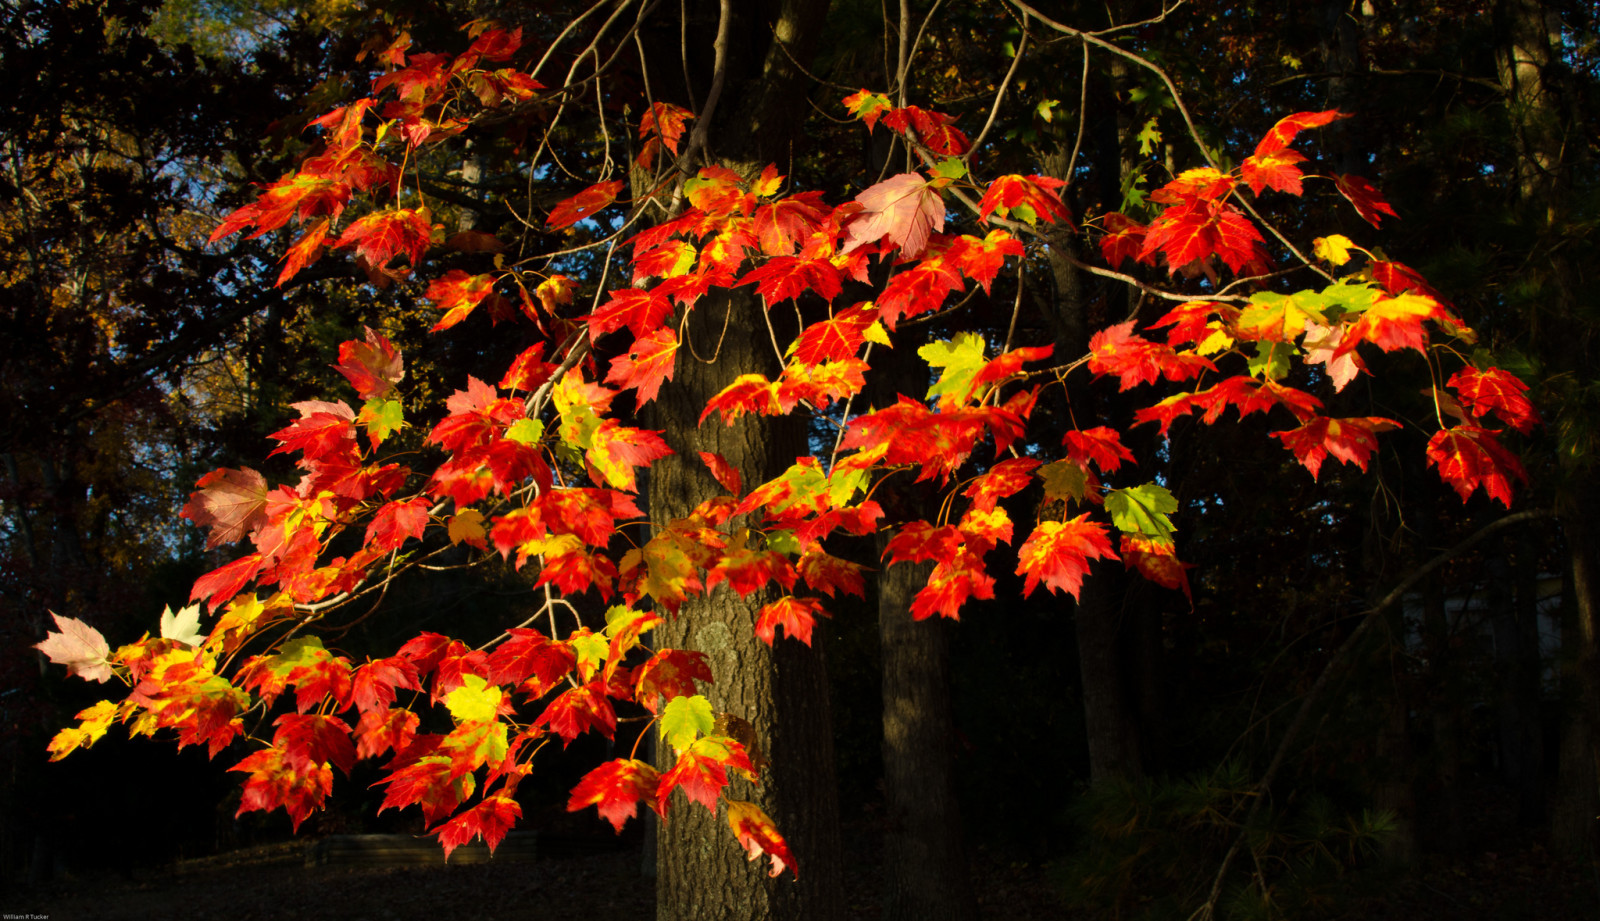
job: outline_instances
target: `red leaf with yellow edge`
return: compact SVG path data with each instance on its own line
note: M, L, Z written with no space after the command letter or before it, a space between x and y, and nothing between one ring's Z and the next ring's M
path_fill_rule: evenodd
M741 846L745 847L749 861L755 861L764 854L770 858L771 864L768 872L770 877L777 877L786 869L797 876L797 868L793 857L786 843L766 814L754 804L730 799L727 803L728 822Z
M559 366L553 363L544 361L545 342L538 342L518 355L498 385L501 389L531 392L549 380Z
M656 797L661 777L654 767L645 762L634 759L615 759L599 766L586 774L572 790L567 806L568 812L575 812L592 805L597 807L600 816L611 823L619 835L627 820L637 816L637 807L641 801L650 809L660 811Z
M1330 455L1344 463L1354 464L1365 472L1369 458L1378 448L1377 433L1398 428L1398 423L1382 417L1363 417L1335 419L1320 416L1311 419L1296 429L1270 433L1281 441L1313 475L1314 479L1318 478L1322 461Z
M614 358L605 382L617 386L619 390L636 389L638 405L646 403L656 398L663 383L674 376L676 354L680 344L676 333L671 327L663 327L635 341L626 354Z
M489 274L471 275L461 269L453 269L444 276L432 282L424 297L445 312L429 332L438 332L452 327L463 321L482 302L493 294L495 277Z
M1192 604L1192 596L1186 572L1193 565L1180 562L1175 555L1175 545L1170 541L1158 541L1131 534L1124 533L1121 539L1121 552L1126 568L1137 570L1145 579L1167 588L1182 591Z
M1508 508L1512 505L1512 492L1509 478L1514 477L1526 483L1527 475L1519 459L1501 445L1494 436L1496 432L1471 425L1463 425L1440 431L1431 438L1426 452L1429 464L1438 466L1440 475L1465 501L1481 485L1491 498L1495 498Z
M303 771L320 764L331 763L348 776L357 756L350 737L351 729L344 721L334 716L315 714L285 714L275 721L276 730L272 745L283 752L284 760L290 765Z
M1317 112L1306 112L1296 113L1279 120L1258 144L1254 154L1259 157L1285 149L1301 131L1325 125L1335 120L1348 117L1346 113L1334 109Z
M696 682L713 683L713 676L704 653L690 650L666 649L660 651L638 668L634 676L636 702L654 712L658 712L661 703L679 697L690 697L700 694Z
M1463 404L1475 418L1491 414L1509 424L1519 432L1527 435L1541 418L1525 395L1529 387L1515 376L1501 369L1491 367L1481 372L1470 366L1464 366L1447 381L1447 386L1457 391Z
M892 563L914 563L928 560L943 561L954 558L964 545L964 539L958 528L952 525L935 526L925 521L912 521L907 523L886 543L883 555Z
M1176 346L1201 342L1215 331L1212 324L1215 317L1225 324L1236 322L1241 313L1240 309L1230 305L1200 300L1184 302L1150 325L1150 329L1172 326L1166 337L1168 346Z
M1024 596L1028 596L1042 582L1052 592L1063 591L1077 598L1084 577L1088 573L1090 560L1098 558L1119 559L1110 544L1105 525L1089 521L1086 513L1070 520L1062 522L1048 521L1039 523L1020 549L1017 574L1025 575Z
M705 580L707 592L724 581L743 599L756 591L774 583L787 590L792 588L798 574L786 555L770 550L734 546L725 551L708 570Z
M1177 205L1194 205L1200 203L1215 203L1227 197L1237 185L1237 180L1229 174L1210 167L1200 167L1186 170L1149 195L1150 200L1159 203Z
M1241 419L1255 412L1266 413L1278 406L1286 408L1302 422L1309 421L1322 406L1322 402L1311 394L1270 381L1262 381L1246 375L1236 375L1220 382L1212 387L1187 396L1191 406L1206 410L1202 420L1207 424L1214 424L1230 405L1237 408Z
M750 776L754 776L754 770L744 746L731 738L706 736L698 739L681 752L673 768L661 776L657 792L658 810L664 817L670 805L670 794L674 788L681 788L692 803L699 803L714 813L718 796L728 783L726 772L730 768Z
M1303 194L1303 172L1296 166L1307 159L1293 150L1281 149L1265 154L1259 153L1245 159L1240 166L1242 179L1251 187L1253 194L1260 195L1263 190L1269 188L1298 196Z
M287 811L296 830L308 815L320 807L332 790L332 769L326 764L292 763L281 749L271 747L253 753L228 770L249 773L242 787L240 805L235 817L251 811L270 811L281 806Z
M1011 217L1032 225L1036 225L1041 218L1051 223L1071 224L1070 214L1054 190L1066 184L1063 180L1039 175L1028 176L1009 175L998 178L989 184L980 203L980 219L987 220L991 213L998 211L1001 217Z
M553 229L564 228L592 215L612 204L623 189L625 183L621 180L613 180L594 184L574 196L559 203L551 213L547 221L547 226Z
M1390 260L1373 260L1368 267L1368 271L1376 283L1391 295L1397 296L1412 291L1428 296L1444 304L1444 298L1438 291L1428 284L1422 276L1405 264Z
M420 724L420 718L410 710L409 709L371 710L363 713L354 732L356 755L359 760L379 757L389 750L403 751L410 745Z
M1032 471L1040 465L1040 461L1030 458L1009 458L996 464L983 474L978 476L962 493L972 500L972 508L981 511L988 511L995 508L998 500L1015 494L1030 485Z
M743 374L709 400L698 421L702 424L714 412L722 412L724 424L731 425L741 415L747 412L759 414L776 415L781 413L776 384L759 374Z
M814 233L826 228L830 210L822 200L823 193L814 191L796 194L759 206L753 217L753 227L763 253L769 256L789 256Z
M827 408L832 402L846 400L860 392L865 386L865 374L869 367L863 359L847 358L842 360L811 365L794 364L787 365L775 391L780 412L787 413L804 400L819 410Z
M626 327L638 338L643 338L659 330L673 311L672 302L657 289L622 288L612 292L610 299L586 318L592 341L607 333Z
M365 328L366 340L352 340L341 343L339 350L339 363L333 366L352 384L361 400L366 401L389 396L405 375L403 360L398 350L388 338L370 328Z
M606 689L602 680L569 689L550 702L533 724L537 727L547 727L561 737L565 746L583 732L597 730L608 739L614 734L616 723L615 712L606 694Z
M626 427L609 418L604 420L594 433L591 445L586 454L592 480L598 485L606 485L631 492L637 489L636 472L638 467L647 467L656 460L673 453L657 432Z
M373 266L384 267L397 255L405 254L413 267L418 265L431 240L432 226L427 210L398 209L374 212L361 218L347 227L335 245L339 248L354 247L358 256L364 259Z
M914 620L924 620L937 613L946 618L958 619L960 606L970 597L993 599L994 579L988 575L980 559L973 553L963 548L950 559L941 560L930 574L928 584L917 593L912 602L910 610Z
M755 626L755 635L771 647L775 642L777 628L781 626L786 635L809 646L817 616L829 616L817 599L786 596L777 601L764 605L759 611Z
M266 522L266 502L268 491L265 479L260 473L250 468L235 469L220 468L207 474L197 482L198 491L192 494L179 514L197 526L211 528L206 544L208 550L225 543L234 542L244 537Z
M1336 185L1340 193L1354 205L1361 217L1377 228L1384 214L1398 219L1398 215L1373 185L1364 178L1352 175L1341 175L1336 178Z
M848 237L843 249L845 253L887 237L905 258L916 258L926 248L930 235L944 230L945 212L942 199L922 175L912 172L897 175L864 190L854 199L864 207L845 227Z
M651 137L659 137L664 145L674 154L678 154L678 144L687 126L687 122L694 117L694 113L683 107L668 102L654 102L651 106L641 117L638 137L641 141ZM649 162L640 164L645 168L650 169Z
M1119 389L1124 391L1141 384L1153 383L1159 376L1175 382L1197 376L1204 370L1217 370L1208 358L1194 354L1178 354L1169 346L1151 341L1133 333L1135 322L1131 320L1102 330L1091 337L1089 370L1096 374L1115 374L1119 379Z
M1394 297L1381 297L1364 311L1350 328L1334 352L1335 357L1340 357L1354 349L1360 341L1371 341L1386 352L1409 348L1426 353L1429 337L1423 323L1426 319L1445 320L1449 315L1436 300L1425 295L1409 293Z
M317 215L337 217L351 197L351 186L341 179L297 172L267 186L257 200L234 211L216 228L207 241L213 243L244 228L255 227L252 239L283 226L296 215L302 221Z
M443 847L446 861L455 848L467 844L480 837L489 847L491 854L521 817L521 807L515 800L503 795L488 796L435 831Z
M1118 432L1105 426L1100 426L1087 430L1076 430L1068 432L1062 441L1068 457L1081 462L1092 463L1103 473L1111 473L1118 469L1123 461L1135 463L1135 458L1131 451L1123 445Z

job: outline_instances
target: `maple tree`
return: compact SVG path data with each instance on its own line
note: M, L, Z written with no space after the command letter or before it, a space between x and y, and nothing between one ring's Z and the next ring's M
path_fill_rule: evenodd
M240 812L284 808L298 827L360 760L383 759L384 809L417 806L446 853L478 837L495 847L521 815L514 795L536 752L592 732L613 739L621 712L642 711L672 763L663 771L632 752L594 768L571 792L570 810L591 808L618 829L646 808L668 818L674 807L721 812L734 839L773 876L806 871L762 807L729 795L734 777L758 784L766 758L747 714L716 712L702 690L719 678L704 653L652 644L685 604L724 585L741 599L778 591L749 612L749 630L764 643L810 642L833 597L864 594L867 568L933 565L909 604L913 618L958 618L968 602L995 597L999 568L1022 578L1024 591L1078 596L1090 572L1118 563L1163 588L1188 593L1178 501L1160 480L1142 478L1125 433L1098 423L1041 443L1034 409L1103 378L1142 401L1132 419L1164 435L1184 417L1209 425L1261 413L1277 427L1261 451L1287 451L1315 480L1330 459L1365 470L1394 418L1328 415L1322 393L1343 391L1380 352L1414 352L1443 383L1425 457L1464 499L1479 489L1508 507L1525 473L1496 426L1527 432L1539 419L1515 376L1460 359L1474 333L1414 271L1337 233L1295 240L1263 214L1319 189L1341 196L1374 229L1398 215L1366 178L1314 172L1305 138L1345 116L1337 110L1287 113L1232 170L1211 153L1148 195L1148 214L1072 215L1059 194L1066 180L1033 172L986 176L982 147L947 116L865 88L838 101L866 133L888 132L910 162L844 201L788 188L777 164L745 172L692 159L704 113L652 100L638 120L632 201L605 167L546 208L539 231L577 244L512 258L504 242L445 232L415 171L469 133L511 124L521 135L549 130L577 81L549 87L520 30L477 21L458 55L413 49L410 35L391 32L368 49L381 68L366 94L312 120L319 148L216 227L212 239L288 231L279 284L345 252L378 284L423 286L443 336L483 311L531 342L509 367L484 368L436 407L407 402L405 356L377 330L342 345L336 367L357 397L296 402L297 418L269 436L302 473L298 483L273 485L254 468L220 469L202 478L182 513L217 545L244 544L245 554L196 580L187 608L163 616L157 634L114 648L88 625L63 617L39 650L84 678L125 681L129 696L93 705L50 744L54 758L95 743L115 723L218 753L247 738ZM779 475L756 482L716 452L694 456L722 491L643 534L645 473L675 450L637 417L682 383L675 375L718 343L695 340L714 292L754 289L762 327L735 332L771 347L767 370L742 369L682 423L721 428L744 418L810 416L831 433ZM316 629L327 612L375 597L397 574L450 552L500 558L532 574L536 612L482 646L430 631L363 663L324 646ZM960 327L955 302L990 288L1070 232L1099 244L1080 267L1168 305L1162 314L1106 324L1078 355ZM898 380L896 399L862 407L869 377L915 322L951 331L915 350L927 372ZM941 497L926 517L888 525L876 495L894 477L925 483ZM629 287L568 276L570 249L625 248ZM883 559L867 565L830 552L840 537L883 533ZM1106 44L1015 3L1036 27ZM1025 490L1045 497L1032 521L1012 518ZM422 728L428 713L450 720L445 732ZM450 260L495 249L493 261Z

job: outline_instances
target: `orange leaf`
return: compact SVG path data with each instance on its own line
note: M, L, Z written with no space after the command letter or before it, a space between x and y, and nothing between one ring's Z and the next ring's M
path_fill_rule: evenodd
M624 183L621 179L593 184L576 195L559 203L551 213L547 221L547 226L554 229L567 227L611 205L623 189Z
M1088 521L1087 513L1065 522L1046 521L1039 524L1020 548L1017 574L1025 575L1024 596L1028 596L1042 582L1051 592L1064 591L1076 598L1089 568L1089 560L1097 558L1119 559L1110 544L1104 524Z

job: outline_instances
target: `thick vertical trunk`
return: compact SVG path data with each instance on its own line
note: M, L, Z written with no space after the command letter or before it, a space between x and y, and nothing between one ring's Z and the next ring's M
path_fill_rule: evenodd
M949 690L948 637L953 625L937 619L915 623L909 609L916 592L927 583L932 563L889 566L879 576L879 626L882 644L883 742L884 781L888 821L885 840L884 918L888 921L968 921L978 916L970 883L954 777L954 728Z
M811 649L784 636L770 649L753 634L754 613L779 595L768 588L742 600L722 585L707 596L690 600L663 631L662 644L705 652L718 681L705 691L714 709L749 720L769 761L757 791L740 781L732 796L754 800L776 821L795 852L798 874L771 880L749 863L723 820L679 799L658 832L657 892L659 921L750 921L754 919L829 919L839 917L840 844L831 724L822 651L824 631L816 631ZM744 372L772 369L764 338L748 332L766 327L758 300L742 292L708 297L696 307L689 326L689 337L702 356L710 357L726 320L730 330L714 363L707 363L684 350L675 375L649 416L677 453L652 467L649 488L651 518L657 527L687 514L704 499L722 492L698 458L698 451L719 453L738 469L746 484L758 484L778 474L806 450L802 421L747 415L730 427L713 418L697 428L693 423L709 398ZM663 746L657 762L666 768L671 753Z

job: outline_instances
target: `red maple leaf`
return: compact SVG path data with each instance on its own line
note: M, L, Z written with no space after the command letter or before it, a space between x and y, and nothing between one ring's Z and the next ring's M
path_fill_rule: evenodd
M808 291L815 292L825 300L831 301L842 290L842 279L837 268L827 259L806 260L788 256L779 256L771 259L734 282L735 286L756 282L758 291L769 307L779 301L793 299Z
M858 564L832 556L817 547L803 553L795 565L808 587L833 597L837 591L865 598L865 581L862 575L862 567Z
M826 227L830 210L823 202L823 193L814 191L796 194L759 206L754 214L752 224L762 252L769 256L789 256L814 233Z
M1464 406L1476 418L1490 413L1509 424L1520 433L1528 434L1541 418L1525 395L1529 387L1515 376L1501 369L1491 367L1481 372L1470 366L1464 366L1449 379L1447 386L1457 391Z
M495 277L488 274L470 275L461 269L453 269L444 276L431 282L424 297L445 312L429 332L439 332L459 324L484 300L494 296Z
M1369 458L1378 448L1376 433L1400 427L1392 420L1379 417L1365 417L1334 419L1318 416L1307 421L1296 429L1270 433L1281 441L1313 475L1314 479L1318 478L1322 461L1330 455L1343 462L1353 464L1365 472Z
M619 835L627 820L636 816L640 801L653 810L661 811L656 796L661 777L654 767L645 762L633 759L615 759L591 770L573 789L567 805L568 812L575 812L592 805L596 806L600 816L610 822Z
M1102 473L1111 473L1118 469L1123 461L1136 462L1134 455L1122 444L1118 431L1104 426L1100 426L1087 430L1076 430L1068 432L1062 441L1068 457L1085 463L1092 462Z
M899 318L915 316L939 309L949 293L964 286L964 280L953 264L941 257L924 261L910 270L895 275L877 299L878 317L890 331L895 329Z
M391 341L371 328L365 328L366 340L351 340L341 343L339 351L339 363L332 366L347 378L357 392L359 398L364 401L386 397L394 391L395 385L404 378L404 363L398 351Z
M928 582L914 597L910 610L914 620L925 620L937 613L949 619L958 619L960 606L970 597L993 599L995 580L987 574L980 557L963 547L947 559L941 559L930 574Z
M331 219L322 217L305 230L287 250L280 273L274 285L280 287L307 266L315 262L321 255L331 224Z
M811 636L817 616L829 616L817 599L786 596L777 601L764 605L758 614L755 629L756 636L771 647L775 642L777 628L781 626L785 635L811 646Z
M421 539L429 520L429 501L425 498L417 498L407 501L393 501L382 505L368 526L365 539L366 545L377 551L386 552L398 549L407 538Z
M1236 274L1246 267L1264 266L1266 262L1263 239L1253 223L1239 210L1224 201L1197 197L1169 207L1147 228L1138 259L1146 262L1159 252L1167 261L1170 274L1192 263L1216 255Z
M529 696L542 696L543 692L564 679L576 666L577 658L575 650L566 642L551 640L537 630L519 627L509 629L510 637L491 652L487 660L488 682L497 685L515 684L520 685L531 680L534 684L524 690L540 692Z
M250 754L229 770L249 773L243 785L240 804L235 816L251 811L270 811L281 806L287 811L296 830L309 814L320 807L332 790L332 769L326 764L292 763L281 749L270 747Z
M395 702L397 689L420 690L418 670L410 659L397 655L382 659L369 661L358 667L351 673L351 699L363 714L386 710Z
M435 831L443 847L446 862L455 848L468 843L481 836L490 849L491 854L521 817L521 807L515 800L503 795L488 796Z
M1008 256L1023 257L1026 252L1024 245L1002 228L993 228L982 241L970 235L963 235L953 239L945 255L946 260L968 278L979 283L986 293L990 292L992 282Z
M396 255L405 254L412 266L418 265L430 242L432 230L431 218L426 209L395 209L374 212L359 219L346 228L335 245L338 248L355 247L357 255L373 266L383 269Z
M390 750L403 751L410 745L420 724L420 718L408 709L397 708L385 710L371 710L363 713L354 732L356 755L359 760L378 757Z
M190 601L207 600L209 609L213 611L236 595L252 579L260 572L263 566L263 559L261 553L252 553L210 572L196 580L191 590Z
M350 737L351 729L343 720L331 715L299 713L280 716L275 722L276 729L272 745L282 751L285 762L300 770L305 771L325 763L330 763L348 775L356 759L356 751Z
M926 248L930 235L944 229L945 213L942 199L923 176L915 172L900 174L869 187L859 194L855 200L863 206L845 227L848 237L842 252L848 253L860 247L887 237L892 245L899 247L904 258L915 258Z
M963 132L951 127L953 117L914 106L908 106L881 113L884 124L891 129L903 133L914 132L917 139L934 152L949 156L961 156L970 146L970 141Z
M1088 521L1088 513L1064 522L1047 521L1039 523L1019 550L1018 575L1025 575L1024 596L1028 596L1042 582L1051 592L1064 591L1076 598L1089 568L1089 560L1097 558L1119 559L1110 544L1105 525Z
M1040 175L1026 176L1009 175L999 177L989 184L980 203L980 219L987 220L992 212L998 211L1001 217L1012 217L1032 225L1042 218L1052 223L1071 224L1070 214L1054 190L1066 184L1064 180Z
M294 451L302 452L306 460L318 460L329 456L354 455L356 446L355 412L345 402L304 401L291 406L300 413L300 418L290 425L267 436L281 443L268 456Z
M639 704L657 713L661 703L682 696L692 696L699 693L695 681L712 684L713 676L704 653L689 650L667 649L658 652L634 673L635 698Z
M612 180L591 185L578 194L559 203L551 213L547 221L547 226L556 229L567 227L598 212L613 203L624 187L624 180Z
M1258 153L1245 159L1240 166L1242 177L1256 195L1269 188L1298 196L1303 193L1302 172L1296 165L1307 159L1293 150L1279 149L1265 154Z
M1149 228L1117 212L1110 212L1100 220L1106 232L1100 240L1101 251L1108 264L1113 268L1118 268L1125 260L1147 261L1147 257L1141 255L1145 250L1145 238Z
M962 494L972 499L972 508L979 511L988 511L994 509L999 499L1013 495L1031 484L1033 471L1041 462L1030 458L1008 458L992 466L987 472L974 479Z
M588 324L592 341L610 332L626 327L638 338L643 338L658 330L673 312L672 302L658 289L621 288L612 292L609 300L584 319Z
M619 390L636 389L638 403L642 405L656 398L664 381L672 379L679 342L676 332L671 327L662 327L634 342L626 355L620 355L613 360L605 382L617 386Z
M1490 496L1509 508L1512 503L1511 477L1527 482L1527 475L1519 459L1501 445L1495 437L1496 432L1473 425L1463 425L1439 431L1431 439L1426 452L1429 464L1438 466L1441 478L1455 489L1464 502L1481 485Z
M695 741L690 747L681 752L673 768L661 776L656 796L659 812L664 816L670 805L669 797L674 788L681 788L691 802L701 804L714 814L718 796L728 783L726 772L730 768L754 775L754 769L743 746L733 739L724 737L705 737Z
M1378 228L1382 215L1386 214L1397 219L1398 215L1373 185L1364 178L1352 175L1341 175L1336 178L1336 185L1341 194L1354 205L1361 217Z
M1090 343L1091 356L1088 365L1090 371L1096 374L1116 374L1119 379L1119 389L1124 391L1141 384L1153 383L1159 376L1177 382L1196 376L1205 370L1217 370L1208 358L1192 353L1180 355L1169 346L1148 340L1132 332L1136 321L1131 320L1102 330L1092 337Z
M760 414L776 415L782 412L777 395L777 385L761 374L742 374L716 395L709 399L698 421L701 425L713 412L721 412L725 425L732 425L743 413L750 412Z
M597 729L608 739L612 737L616 724L615 712L607 697L604 682L597 681L569 689L548 704L533 725L537 727L547 727L562 738L565 746L580 734L591 729Z

